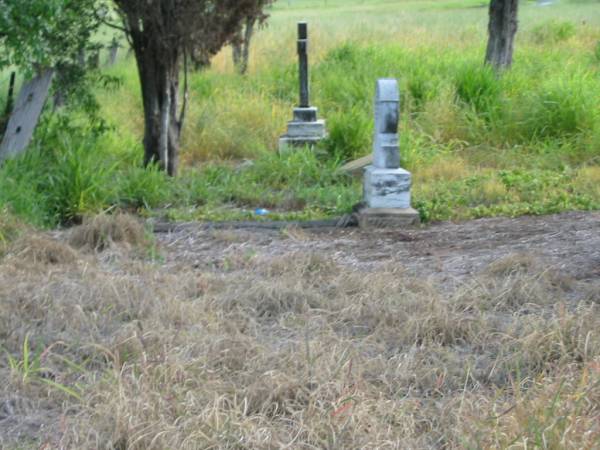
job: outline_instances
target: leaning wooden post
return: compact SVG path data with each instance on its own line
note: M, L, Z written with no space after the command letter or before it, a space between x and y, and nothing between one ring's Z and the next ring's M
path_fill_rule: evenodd
M11 115L4 135L0 144L0 163L6 159L17 155L23 152L28 146L31 140L46 101L54 74L54 70L48 69L29 81L23 84Z

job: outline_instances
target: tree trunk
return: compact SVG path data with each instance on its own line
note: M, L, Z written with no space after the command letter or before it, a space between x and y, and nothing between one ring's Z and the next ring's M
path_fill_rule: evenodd
M194 70L198 72L208 69L211 65L210 57L204 50L196 49L192 51L190 56L193 67Z
M168 55L155 49L152 42L144 42L145 45L137 45L134 41L134 48L141 85L144 113L145 128L144 133L144 164L147 166L151 164L157 164L171 176L176 176L178 163L178 156L183 118L183 113L178 118L180 57L178 49L172 49Z
M237 36L240 40L236 40L232 45L232 50L233 62L235 69L239 71L240 65L241 65L242 51L242 44L241 37Z
M243 75L247 72L249 61L249 56L251 41L253 36L256 19L253 17L248 17L246 21L245 29L244 42L242 53L242 58L240 71Z
M256 18L252 17L248 17L245 22L243 28L233 46L233 59L234 65L238 72L243 75L247 73L249 58L250 47L256 21Z
M518 24L517 16L518 12L518 0L491 0L489 11L489 37L486 54L485 62L491 65L497 70L509 68L512 64L514 44L514 39L517 32Z

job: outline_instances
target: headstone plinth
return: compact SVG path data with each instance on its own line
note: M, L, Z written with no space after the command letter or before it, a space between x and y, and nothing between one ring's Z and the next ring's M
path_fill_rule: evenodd
M318 112L317 108L310 106L309 70L308 63L308 31L307 24L303 22L298 24L298 44L299 66L300 101L298 107L294 108L292 121L288 122L288 126L287 133L280 138L279 145L280 153L297 147L312 146L316 144L327 136L326 126L324 120L318 120Z
M318 118L318 109L315 107L298 107L294 108L293 115L293 122L316 122Z
M375 131L373 149L373 164L365 168L364 179L364 201L365 207L358 211L358 218L359 226L363 228L377 228L404 227L420 223L419 213L411 207L411 193L412 177L410 173L401 167L398 132L400 98L397 81L393 79L380 79L377 83L377 89L375 101Z

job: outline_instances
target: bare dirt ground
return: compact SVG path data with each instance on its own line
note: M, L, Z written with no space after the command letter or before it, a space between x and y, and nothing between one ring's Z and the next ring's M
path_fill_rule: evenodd
M100 216L74 229L49 233L25 232L0 258L0 449L269 449L362 448L367 449L559 448L563 449L600 448L600 213L568 213L553 216L485 219L462 223L443 223L412 230L362 231L357 229L207 230L198 224L181 224L149 240L137 219L126 215Z
M483 219L460 223L439 223L408 231L343 229L327 228L316 230L285 229L280 231L270 230L226 230L210 231L194 229L194 224L183 225L172 232L156 234L164 249L168 264L187 264L197 268L219 270L231 260L257 256L274 257L296 252L316 252L327 255L339 264L366 271L375 271L383 265L398 265L415 277L433 277L438 281L454 282L479 273L490 264L510 255L519 254L535 257L548 266L578 280L597 281L600 277L600 213L570 212L551 216Z

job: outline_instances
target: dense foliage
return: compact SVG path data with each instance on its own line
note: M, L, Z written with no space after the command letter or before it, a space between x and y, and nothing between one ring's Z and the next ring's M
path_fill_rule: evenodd
M96 0L0 0L0 69L7 66L17 66L24 70L30 71L45 67L53 67L68 60L74 59L77 55L79 50L88 42L98 25L96 13Z

